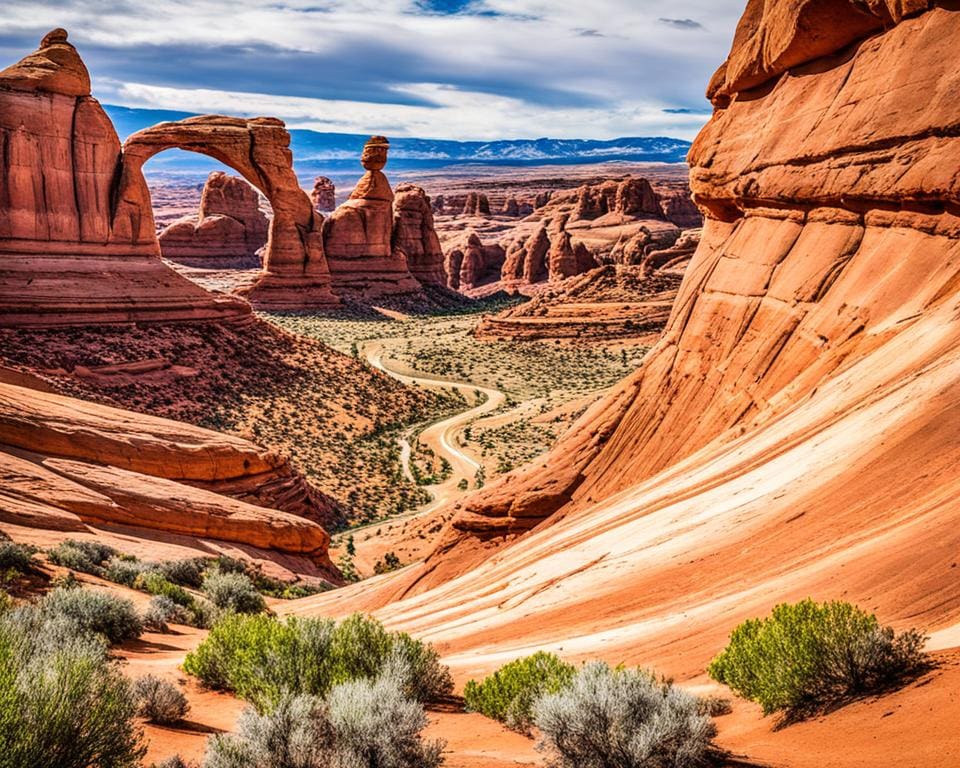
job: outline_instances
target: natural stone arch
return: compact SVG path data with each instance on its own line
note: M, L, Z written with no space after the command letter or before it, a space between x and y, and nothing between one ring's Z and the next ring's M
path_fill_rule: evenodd
M128 231L134 242L157 242L150 194L142 172L143 165L153 156L165 150L175 148L210 156L239 173L271 202L273 213L261 278L246 294L254 305L282 309L296 309L337 305L339 300L332 291L330 274L323 247L322 230L323 218L314 208L306 192L301 189L293 168L289 134L282 121L272 118L249 119L210 115L162 123L133 134L123 145L122 165L114 218L114 231Z

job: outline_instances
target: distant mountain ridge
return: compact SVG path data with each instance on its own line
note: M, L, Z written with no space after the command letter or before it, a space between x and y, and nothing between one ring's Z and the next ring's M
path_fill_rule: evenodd
M667 137L627 137L608 140L568 139L515 139L484 142L391 137L390 167L398 171L437 168L455 165L476 164L513 166L523 165L584 164L618 161L679 163L685 161L691 142ZM304 180L319 174L331 176L357 176L359 154L369 135L319 132L301 129L290 129L297 174ZM103 105L122 138L156 123L190 117L191 113ZM202 156L184 152L170 151L162 154L152 161L152 170L166 173L192 175L215 167L214 162Z

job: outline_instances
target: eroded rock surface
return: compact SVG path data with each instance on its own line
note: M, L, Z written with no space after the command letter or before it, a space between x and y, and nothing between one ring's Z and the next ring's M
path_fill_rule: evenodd
M316 176L310 196L316 210L326 213L332 211L336 208L336 199L335 186L332 180L325 176Z
M267 244L269 221L261 210L259 194L244 179L214 170L204 185L198 217L186 217L165 228L158 236L162 255L167 259L194 266L231 267L255 267L261 265L257 252Z
M422 188L413 184L403 183L396 188L393 203L393 229L392 242L395 260L406 260L409 271L419 282L444 286L448 283L444 263L444 256L434 223L431 201Z

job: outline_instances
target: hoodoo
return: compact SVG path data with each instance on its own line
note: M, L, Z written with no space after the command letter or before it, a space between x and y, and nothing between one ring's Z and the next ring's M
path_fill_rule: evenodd
M125 165L117 133L99 103L91 96L89 73L63 29L48 33L38 50L0 73L0 201L0 325L47 326L122 323L134 321L187 321L249 317L249 308L242 300L209 294L162 263L147 190L140 197L118 200L118 169Z
M447 281L444 265L444 255L435 227L430 199L421 187L405 182L397 187L393 203L393 246L394 256L397 261L405 259L412 275L422 283L445 286Z
M361 300L369 300L391 295L421 292L420 284L411 274L404 252L393 250L393 207L394 195L388 180L382 171L387 162L389 143L385 137L374 136L365 144L361 160L365 173L347 200L333 212L324 224L324 244L335 291L341 296Z

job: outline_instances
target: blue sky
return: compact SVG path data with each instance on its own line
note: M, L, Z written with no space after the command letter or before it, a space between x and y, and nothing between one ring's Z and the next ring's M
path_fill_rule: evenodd
M665 135L691 139L710 114L703 93L710 75L726 56L745 0L368 0L5 0L0 25L0 63L11 63L33 48L50 27L66 27L92 72L96 96L103 102L138 107L281 117L291 126L326 131L462 139L557 137L602 139L631 135Z

